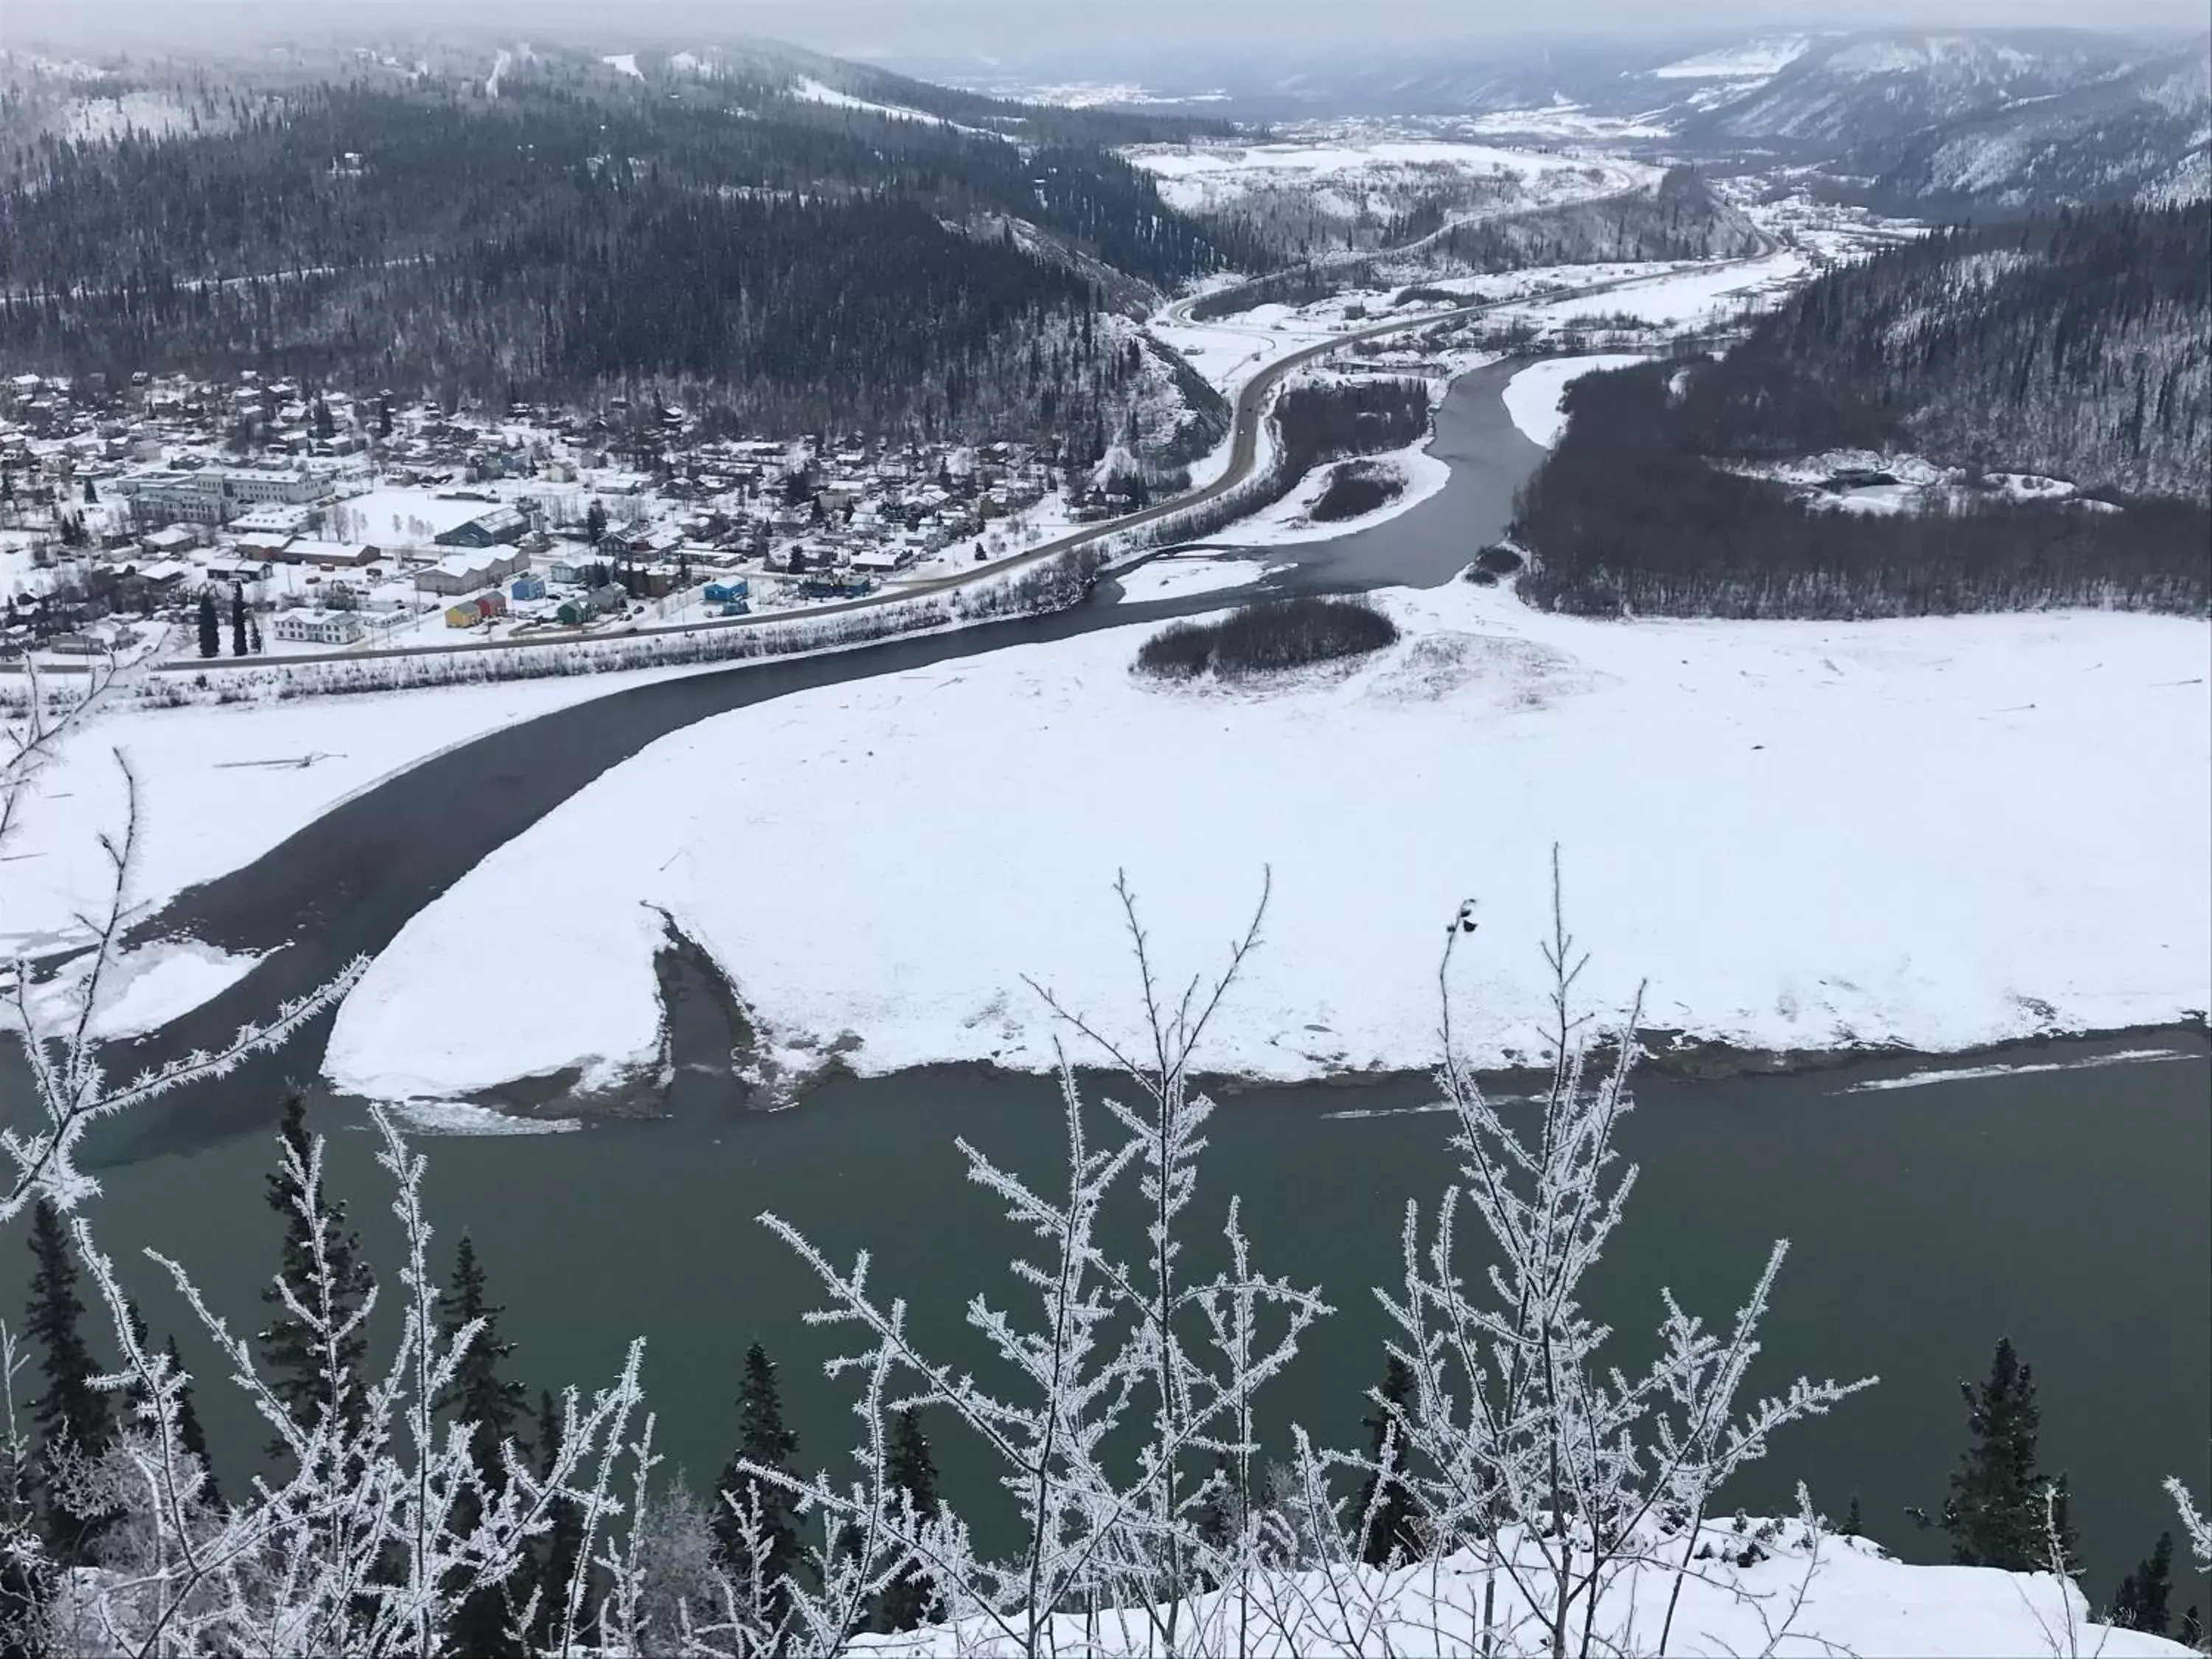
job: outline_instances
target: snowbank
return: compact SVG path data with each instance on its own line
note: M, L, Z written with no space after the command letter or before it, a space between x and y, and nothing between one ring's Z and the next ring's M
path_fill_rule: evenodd
M1509 381L1502 396L1514 425L1532 441L1548 449L1556 444L1568 421L1561 404L1567 385L1583 375L1634 365L1647 360L1636 355L1607 354L1543 359L1518 372Z
M1269 574L1271 567L1257 561L1170 556L1153 559L1115 578L1127 602L1151 601L1195 593L1227 590L1255 584Z
M38 951L81 933L76 914L105 904L110 874L97 837L123 832L127 798L114 753L125 755L137 777L143 817L131 896L142 910L153 911L184 889L248 864L350 795L440 750L513 723L621 690L666 672L556 678L429 691L118 712L95 718L40 775L0 879L0 955Z
M1866 1659L2039 1659L2054 1653L2094 1654L2103 1659L2180 1659L2192 1651L2175 1641L2092 1622L2082 1591L2050 1574L1900 1564L1864 1540L1824 1535L1808 1547L1798 1522L1784 1522L1748 1567L1723 1558L1698 1560L1680 1580L1657 1560L1626 1565L1603 1586L1585 1644L1581 1602L1575 1603L1571 1650L1613 1654L1771 1655L1778 1659L1821 1659L1844 1653ZM1260 1575L1253 1586L1190 1597L1176 1623L1188 1653L1243 1653L1255 1659L1328 1659L1328 1656L1540 1654L1550 1649L1516 1586L1547 1584L1538 1553L1527 1549L1511 1574L1465 1553L1390 1571L1363 1567ZM1157 1616L1136 1608L1057 1615L1042 1644L1049 1652L1141 1656L1160 1650ZM1019 1644L981 1620L904 1635L858 1638L856 1650L886 1655L987 1656L1019 1653ZM1726 1523L1706 1527L1723 1551L1743 1542ZM1747 1534L1771 1534L1771 1523L1748 1522Z
M1403 483L1398 494L1370 512L1344 519L1317 522L1310 516L1340 463L1328 463L1310 471L1286 497L1222 532L1223 539L1247 545L1282 545L1334 539L1384 523L1440 492L1449 482L1451 470L1445 461L1427 453L1434 434L1414 446L1362 459L1356 464L1366 469L1395 471Z
M216 998L252 970L262 958L260 954L228 952L195 940L165 940L114 955L103 975L94 1032L103 1040L127 1038L155 1030ZM34 1020L50 1035L73 1024L82 1004L82 990L93 965L89 953L70 963L33 990Z
M2212 1006L2212 708L2202 693L2212 633L2191 620L2087 613L1870 623L1597 623L1531 612L1503 589L1385 593L1406 637L1374 658L1256 690L1164 689L1128 672L1145 629L1117 629L806 694L701 722L613 769L480 866L403 929L342 1010L327 1061L340 1086L377 1097L447 1095L577 1064L652 1064L660 1037L652 959L662 905L720 962L769 1033L860 1036L848 1062L867 1073L954 1059L1046 1066L1051 1029L1024 974L1112 1021L1131 1005L1110 883L1125 868L1143 902L1158 962L1181 974L1213 963L1273 868L1267 943L1217 1027L1209 1063L1274 1079L1427 1064L1435 1050L1432 978L1440 926L1471 895L1480 919L1473 1030L1489 1057L1534 1046L1552 842L1561 844L1572 923L1595 959L1584 988L1600 1008L1621 1011L1646 974L1650 1024L1777 1048L1892 1042L1936 1052L2048 1030L2159 1022ZM487 1023L467 986L501 985L502 1018Z

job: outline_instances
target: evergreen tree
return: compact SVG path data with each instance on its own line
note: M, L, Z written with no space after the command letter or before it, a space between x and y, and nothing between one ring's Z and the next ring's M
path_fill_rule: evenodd
M202 1496L211 1507L221 1508L221 1492L209 1450L204 1428L198 1417L191 1389L188 1385L180 1390L177 1398L177 1430L179 1444L187 1455L197 1459L207 1474ZM166 1344L166 1352L173 1376L184 1370L173 1335Z
M2178 1638L2183 1645L2200 1653L2207 1650L2206 1634L2197 1606L2191 1605L2184 1614Z
M38 1433L35 1463L42 1492L41 1520L52 1557L65 1566L84 1564L90 1547L108 1517L79 1516L69 1509L56 1476L66 1463L98 1459L112 1444L113 1429L106 1398L94 1384L100 1372L79 1326L86 1309L76 1291L77 1270L68 1233L52 1205L42 1199L34 1207L30 1246L36 1261L26 1322L27 1332L42 1350L40 1368L46 1386L32 1410Z
M1370 1457L1382 1473L1370 1474L1362 1486L1354 1514L1368 1529L1363 1543L1363 1559L1368 1565L1381 1566L1419 1559L1423 1547L1419 1531L1420 1513L1417 1501L1397 1475L1404 1466L1402 1417L1411 1413L1415 1385L1410 1369L1395 1354L1389 1358L1382 1395L1382 1408L1362 1420L1372 1433Z
M1848 1538L1856 1538L1863 1535L1862 1511L1859 1495L1855 1492L1851 1495L1844 1518L1838 1530L1838 1535Z
M2161 1533L2151 1555L2124 1577L2113 1596L2106 1622L2118 1627L2165 1637L2171 1623L2169 1601L2172 1588L2172 1539L2170 1533Z
M797 1569L800 1558L793 1500L787 1488L744 1474L739 1462L747 1461L762 1468L788 1474L798 1442L784 1423L775 1369L757 1340L747 1349L739 1397L738 1446L719 1485L723 1501L715 1514L714 1526L719 1555L726 1570L741 1573L757 1567L764 1583L779 1588ZM759 1514L761 1559L755 1564L746 1561L745 1520L757 1506Z
M198 655L204 659L220 656L220 623L212 593L203 590L198 602L197 619L198 626Z
M916 1519L934 1521L941 1510L934 1462L915 1409L900 1412L892 1425L887 1472L890 1485L908 1495ZM919 1561L913 1561L880 1596L874 1626L878 1632L891 1632L914 1630L931 1619L939 1601L926 1570Z
M0 1659L42 1659L46 1647L38 1638L54 1588L54 1570L40 1535L27 1450L21 1439L11 1432L0 1440Z
M583 1551L582 1520L573 1502L556 1498L549 1507L549 1527L540 1543L532 1566L538 1601L530 1637L539 1650L559 1650L568 1591ZM541 1392L538 1415L541 1477L549 1477L557 1462L563 1419L550 1390Z
M392 431L392 419L390 398L380 398L378 402L375 435L380 439L390 438Z
M83 481L82 490L82 499L85 504L90 505L98 503L99 498L94 479L88 477Z
M469 1235L460 1239L453 1281L439 1301L441 1334L449 1341L473 1322L483 1322L451 1381L434 1402L437 1410L453 1413L468 1427L471 1455L489 1493L496 1498L508 1484L501 1449L529 1417L526 1393L520 1384L501 1378L498 1368L514 1352L514 1344L501 1338L497 1321L503 1309L489 1302L484 1273ZM465 1597L454 1615L448 1636L455 1652L476 1659L519 1659L523 1649L511 1636L505 1586L489 1583ZM461 1533L471 1532L481 1519L482 1503L471 1493L457 1504L453 1525Z
M1986 1383L1960 1383L1973 1440L1950 1477L1951 1492L1942 1508L1942 1526L1951 1539L1954 1563L2028 1572L2050 1566L2044 1490L2051 1484L2063 1550L2070 1561L2074 1554L2064 1478L2048 1484L2037 1468L2039 1415L2031 1367L2021 1362L2008 1338L1998 1340Z
M608 515L601 501L595 497L590 503L586 515L585 526L587 537L595 545L605 534L608 526Z
M232 653L234 657L243 657L248 653L246 635L246 609L241 585L234 583L232 598L231 612Z
M264 1362L271 1374L271 1389L301 1429L311 1429L334 1399L344 1420L353 1425L361 1422L367 1332L359 1322L344 1328L370 1294L374 1275L361 1257L357 1237L344 1229L344 1207L319 1186L313 1212L323 1225L325 1270L319 1283L306 1197L288 1162L268 1178L266 1201L285 1221L278 1277L301 1306L329 1328L319 1331L290 1312L276 1285L264 1291L263 1297L279 1310L259 1337ZM304 1169L311 1168L320 1150L307 1132L303 1098L295 1091L285 1100L279 1138ZM282 1458L286 1449L281 1439L270 1442L270 1455Z
M314 436L319 440L328 441L335 436L335 422L326 402L319 393L313 404L313 428Z

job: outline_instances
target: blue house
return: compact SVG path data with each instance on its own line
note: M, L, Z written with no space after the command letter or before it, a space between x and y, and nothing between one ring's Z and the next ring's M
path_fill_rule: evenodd
M719 605L749 599L749 581L741 578L729 578L706 584L702 598L708 605Z
M511 586L510 595L514 601L542 600L546 595L546 588L543 580L533 575L526 574L516 580Z

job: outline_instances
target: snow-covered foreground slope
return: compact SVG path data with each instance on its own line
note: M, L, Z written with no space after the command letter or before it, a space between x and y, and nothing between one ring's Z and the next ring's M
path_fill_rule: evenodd
M2068 1652L2112 1659L2179 1659L2191 1650L2158 1637L2092 1622L2082 1592L2051 1574L1899 1564L1865 1541L1823 1534L1808 1546L1802 1522L1749 1522L1746 1531L1770 1534L1753 1565L1741 1567L1717 1553L1743 1544L1729 1525L1709 1525L1717 1556L1694 1561L1674 1602L1675 1574L1659 1560L1626 1565L1601 1591L1590 1642L1583 1641L1583 1602L1575 1602L1568 1651L1629 1655L1768 1655L1782 1659L1851 1655L1866 1659L2033 1659ZM1392 1571L1351 1568L1265 1575L1249 1589L1194 1596L1176 1610L1183 1652L1249 1655L1251 1659L1332 1659L1335 1656L1529 1655L1548 1652L1545 1631L1515 1594L1512 1577L1468 1553ZM1133 1608L1056 1617L1042 1650L1088 1656L1151 1655L1162 1650L1160 1615ZM857 1640L856 1652L899 1656L1012 1656L1022 1645L981 1621ZM1534 1550L1516 1565L1522 1583L1548 1586Z
M1480 902L1480 1046L1492 1056L1528 1046L1540 1004L1550 846L1561 845L1571 922L1595 959L1585 990L1613 1011L1650 975L1649 1023L1775 1048L1889 1042L1942 1050L2045 1029L2160 1022L2212 1004L2212 709L2203 694L2212 633L2191 620L2080 613L1869 623L1593 623L1530 612L1505 592L1455 586L1383 596L1407 638L1356 667L1259 689L1161 688L1128 672L1144 629L1119 629L801 696L702 722L612 770L471 872L398 936L342 1010L327 1062L340 1085L373 1096L449 1095L577 1063L653 1061L659 1018L651 961L665 908L718 957L770 1034L860 1036L848 1061L869 1073L951 1059L1047 1066L1052 1028L1023 975L1109 1018L1129 1006L1129 978L1109 884L1125 868L1142 900L1158 962L1182 973L1214 962L1273 869L1267 941L1218 1025L1208 1063L1273 1078L1428 1063L1436 1050L1433 970L1443 925L1468 896ZM500 987L499 1018L485 1019L480 987Z

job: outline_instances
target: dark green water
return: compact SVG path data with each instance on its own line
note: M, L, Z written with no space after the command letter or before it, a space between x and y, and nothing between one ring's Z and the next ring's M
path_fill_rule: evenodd
M2202 1040L2183 1038L2189 1057L1850 1094L1847 1085L1905 1066L1694 1085L1647 1078L1624 1143L1644 1171L1629 1219L1596 1287L1597 1311L1621 1330L1624 1358L1641 1358L1664 1284L1711 1322L1729 1320L1773 1237L1794 1241L1757 1386L1796 1375L1882 1377L1832 1419L1794 1431L1734 1498L1753 1511L1783 1504L1801 1476L1831 1514L1859 1493L1870 1531L1905 1553L1929 1553L1899 1516L1905 1504L1937 1504L1964 1431L1956 1381L1984 1370L1995 1337L2008 1332L2035 1367L2043 1401L2046 1467L2071 1470L2092 1595L2100 1598L2172 1519L2157 1482L2174 1472L2206 1490L2212 1422L2212 1075ZM538 1137L427 1141L441 1271L461 1229L474 1233L531 1387L611 1376L629 1334L649 1336L647 1376L670 1462L706 1480L726 1456L738 1357L756 1336L782 1362L804 1459L836 1467L854 1438L847 1393L814 1382L825 1345L799 1317L816 1299L801 1269L754 1219L772 1207L842 1259L869 1248L878 1290L908 1297L915 1323L957 1361L972 1357L959 1322L973 1290L1014 1299L1005 1263L1022 1240L964 1176L956 1133L1031 1171L1046 1169L1060 1143L1056 1095L1043 1081L933 1071L828 1088L796 1111L742 1115L720 1079L687 1075L675 1121ZM1296 1416L1325 1444L1356 1439L1362 1389L1379 1376L1382 1323L1368 1290L1394 1272L1404 1201L1432 1206L1445 1176L1446 1118L1418 1109L1432 1092L1414 1079L1359 1088L1299 1087L1235 1097L1220 1106L1193 1231L1210 1234L1237 1192L1262 1267L1323 1288L1337 1307L1273 1399L1272 1425ZM273 1268L277 1220L259 1200L271 1147L256 1136L110 1169L94 1218L112 1254L155 1241L185 1261L237 1327L258 1323L255 1288ZM393 1226L362 1123L344 1104L317 1103L344 1191L378 1260L390 1265ZM247 1455L262 1434L212 1385L203 1401L219 1454ZM173 1296L143 1262L128 1267L157 1334L185 1317ZM1996 1058L2012 1065L2081 1060L2124 1044L2027 1048ZM27 1253L15 1246L0 1291L19 1306ZM956 1489L974 1466L948 1436L939 1449Z

